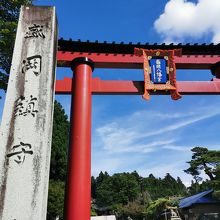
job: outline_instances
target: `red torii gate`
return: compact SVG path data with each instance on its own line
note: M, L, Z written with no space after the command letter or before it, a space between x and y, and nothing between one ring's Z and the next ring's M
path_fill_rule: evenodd
M204 69L211 70L215 77L210 81L185 81L177 82L178 92L183 95L213 95L220 94L220 44L216 45L200 45L196 44L192 45L187 44L185 45L180 44L176 45L171 44L167 45L132 44L133 43L126 44L122 43L118 44L114 42L110 43L88 42L74 41L70 40L68 41L61 39L59 42L59 50L57 54L58 67L71 67L74 73L74 77L56 81L56 94L72 94L70 141L65 206L65 220L90 220L91 180L91 100L92 94L110 94L139 95L144 93L144 81L102 80L98 78L92 78L92 72L94 68L114 68L137 69L143 68L143 58L134 55L134 48L137 47L147 49L158 49L162 50L182 48L183 54L181 57L175 57L176 69ZM161 91L151 92L151 94L169 95L169 92Z

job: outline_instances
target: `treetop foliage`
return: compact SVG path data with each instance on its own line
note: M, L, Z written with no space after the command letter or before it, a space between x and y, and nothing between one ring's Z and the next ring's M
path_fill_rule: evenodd
M192 175L195 181L192 181L191 185L188 190L190 194L193 194L206 190L213 188L216 192L220 191L220 150L208 150L207 148L201 147L193 147L191 151L193 152L191 161L186 162L188 163L190 167L188 169L184 170L185 172ZM203 172L207 175L208 179L204 180L201 176L202 171Z
M16 32L17 24L21 5L28 5L32 4L33 0L1 0L0 5L0 89L2 89L6 91L7 87L8 78L10 71L12 57L13 51Z
M169 173L162 179L155 178L152 174L145 178L141 176L135 171L131 173L118 173L111 176L106 172L101 172L97 178L92 177L92 195L96 202L99 207L111 207L116 205L114 204L120 204L124 206L138 201L141 204L147 204L151 201L163 197L167 197L177 195L186 195L186 187L182 182L180 178L174 179Z
M146 211L148 206L152 208L154 203L152 202L165 196L164 200L168 201L168 198L174 196L183 196L187 195L187 191L185 186L182 182L180 178L174 179L168 172L163 179L157 178L150 174L149 177L142 177L135 171L127 174L127 172L110 175L106 172L100 172L99 177L92 177L92 198L97 207L98 210L103 208L111 210L115 215L116 213L118 219L127 219L127 215L134 219L143 219L143 217L146 217Z
M186 173L191 174L194 178L197 183L203 179L200 177L201 171L205 171L204 172L209 178L209 179L213 181L217 179L220 175L220 151L214 150L208 150L207 148L201 147L195 147L191 149L192 153L193 153L191 161L187 162L188 163L190 167L188 169L184 170Z

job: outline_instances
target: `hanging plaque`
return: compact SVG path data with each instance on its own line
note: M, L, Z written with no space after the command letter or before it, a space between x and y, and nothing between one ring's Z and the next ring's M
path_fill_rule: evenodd
M143 56L144 79L144 91L143 98L147 100L151 99L150 98L150 91L157 91L157 90L166 92L170 92L171 96L173 100L177 100L181 98L181 95L178 93L176 81L176 69L174 59L174 55L177 56L181 56L182 52L182 49L170 50L148 50L140 48L135 48L135 55L139 56Z

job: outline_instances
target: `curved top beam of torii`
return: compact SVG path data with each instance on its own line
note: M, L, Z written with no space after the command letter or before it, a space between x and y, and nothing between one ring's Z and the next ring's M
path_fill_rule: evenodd
M167 45L165 44L157 45L159 44L143 44L139 43L135 44L132 43L126 44L122 42L121 43L93 42L87 41L83 42L79 40L77 41L59 39L58 43L57 62L57 67L70 67L71 61L78 57L87 57L94 61L95 68L114 68L135 69L139 69L143 68L143 58L134 55L134 48L137 47L147 49L160 49L165 50L182 48L182 57L175 57L176 69L199 69L197 70L205 69L210 70L212 66L219 62L220 62L220 44L216 45L212 44L207 45L203 44L200 45L196 44L192 45L188 44L183 45L181 44L176 45L172 44ZM92 79L92 90L93 94L135 94L133 95L143 94L143 81L114 81L102 80L98 78ZM211 81L177 82L178 90L181 94L188 95L209 95L220 94L220 82L218 76ZM62 80L56 80L56 94L71 94L72 78L65 78ZM151 94L170 94L168 93L154 92Z
M85 56L93 60L95 64L95 68L122 68L141 69L143 66L143 59L134 55L134 48L152 49L154 50L158 49L163 50L182 49L182 57L175 57L175 62L178 69L210 69L212 65L219 61L220 61L220 44L217 45L211 44L208 45L204 44L199 45L197 44L192 45L188 44L183 45L181 44L176 45L172 44L167 45L165 44L157 45L159 44L142 44L138 43L136 44L128 43L130 44L119 43L111 42L113 43L102 42L104 43L86 41L86 42L59 39L58 44L58 52L57 56L58 60L58 67L69 67L71 61L75 58Z

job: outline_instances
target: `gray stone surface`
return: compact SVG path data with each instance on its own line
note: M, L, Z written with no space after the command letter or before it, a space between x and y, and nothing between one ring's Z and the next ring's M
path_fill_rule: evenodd
M3 114L0 135L0 220L42 220L46 219L47 200L50 158L52 131L55 74L56 60L57 36L57 25L54 7L22 7L19 20L8 87Z

